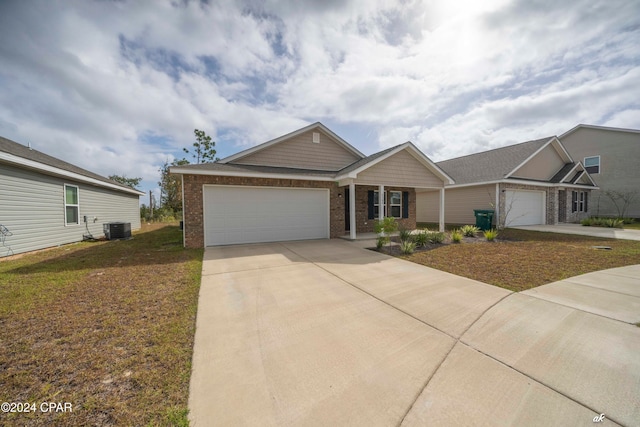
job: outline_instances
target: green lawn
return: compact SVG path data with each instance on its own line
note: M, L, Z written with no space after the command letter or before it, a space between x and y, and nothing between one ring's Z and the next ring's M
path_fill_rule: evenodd
M509 229L500 232L497 243L482 242L443 245L433 249L401 257L417 263L512 290L520 291L585 273L611 268L640 263L640 241L598 239L593 237ZM593 246L610 246L612 250L597 250Z
M0 414L0 425L58 425L67 426L90 425L187 425L187 401L202 256L202 250L183 250L181 232L177 226L154 225L145 227L130 240L74 244L0 261L0 402L67 402L72 404L72 413Z

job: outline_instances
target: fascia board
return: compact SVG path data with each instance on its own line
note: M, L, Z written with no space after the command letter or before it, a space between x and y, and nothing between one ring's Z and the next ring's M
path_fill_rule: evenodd
M112 184L89 177L76 173L27 159L7 153L0 152L0 161L4 161L41 172L44 174L64 177L72 179L76 181L87 183L93 185L141 196L145 195L146 193L130 188L122 187L115 184Z
M195 175L224 176L239 177L264 178L287 179L322 181L336 181L337 179L331 176L323 177L304 175L280 174L275 173L273 174L266 173L246 172L221 171L201 170L179 168L170 168L170 174Z
M511 171L505 175L505 178L510 178L513 174L527 163L550 144L553 140L553 138L551 138L537 150L529 156L522 162L518 165Z

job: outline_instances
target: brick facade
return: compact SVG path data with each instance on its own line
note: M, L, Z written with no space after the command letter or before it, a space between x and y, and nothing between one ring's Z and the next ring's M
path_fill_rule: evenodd
M511 184L502 183L500 186L499 206L500 216L500 222L499 227L505 227L506 211L506 190L531 190L544 191L546 204L545 220L547 225L554 225L559 223L562 217L560 209L565 211L564 220L569 223L577 222L584 218L589 217L591 208L589 203L587 212L578 212L572 213L572 189L569 188L562 192L558 187L547 187L531 185ZM590 193L591 189L579 189ZM564 194L562 202L560 199L560 194Z
M346 234L345 217L345 204L344 189L349 187L338 187L337 182L284 179L236 177L203 175L183 175L184 183L184 234L186 247L198 248L204 246L203 189L204 184L255 186L313 188L324 188L329 189L330 197L330 237L335 238ZM368 207L367 190L377 190L377 187L361 186L356 186L356 233L372 232L375 221L367 218ZM414 189L402 187L385 187L385 191L409 191L409 218L399 220L400 225L413 230L416 226L416 198Z
M373 219L368 219L368 190L378 191L378 186L362 186L356 185L356 233L366 233L373 232L377 218ZM409 218L403 219L398 219L398 222L401 227L412 230L416 228L416 194L414 188L385 186L385 191L388 197L389 191L394 191L409 192Z

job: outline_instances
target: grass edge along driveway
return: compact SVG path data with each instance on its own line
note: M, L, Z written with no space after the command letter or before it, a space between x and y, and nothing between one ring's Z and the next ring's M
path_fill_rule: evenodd
M202 264L202 250L183 249L181 232L176 225L145 225L127 241L83 242L21 256L0 263L0 402L37 403L37 412L0 414L0 424L39 425L187 425L187 403L198 295ZM38 409L41 402L72 403L72 412L44 413Z
M501 230L497 242L468 243L444 245L432 250L401 256L403 259L451 273L515 291L521 291L590 272L640 263L640 242L624 240L606 239L586 236L551 233L512 229ZM611 250L594 249L594 246L610 246Z

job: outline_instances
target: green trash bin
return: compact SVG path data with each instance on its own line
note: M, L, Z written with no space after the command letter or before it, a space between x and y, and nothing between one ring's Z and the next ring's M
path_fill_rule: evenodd
M495 212L494 210L474 210L474 214L476 219L476 227L484 231L492 229L493 216Z

